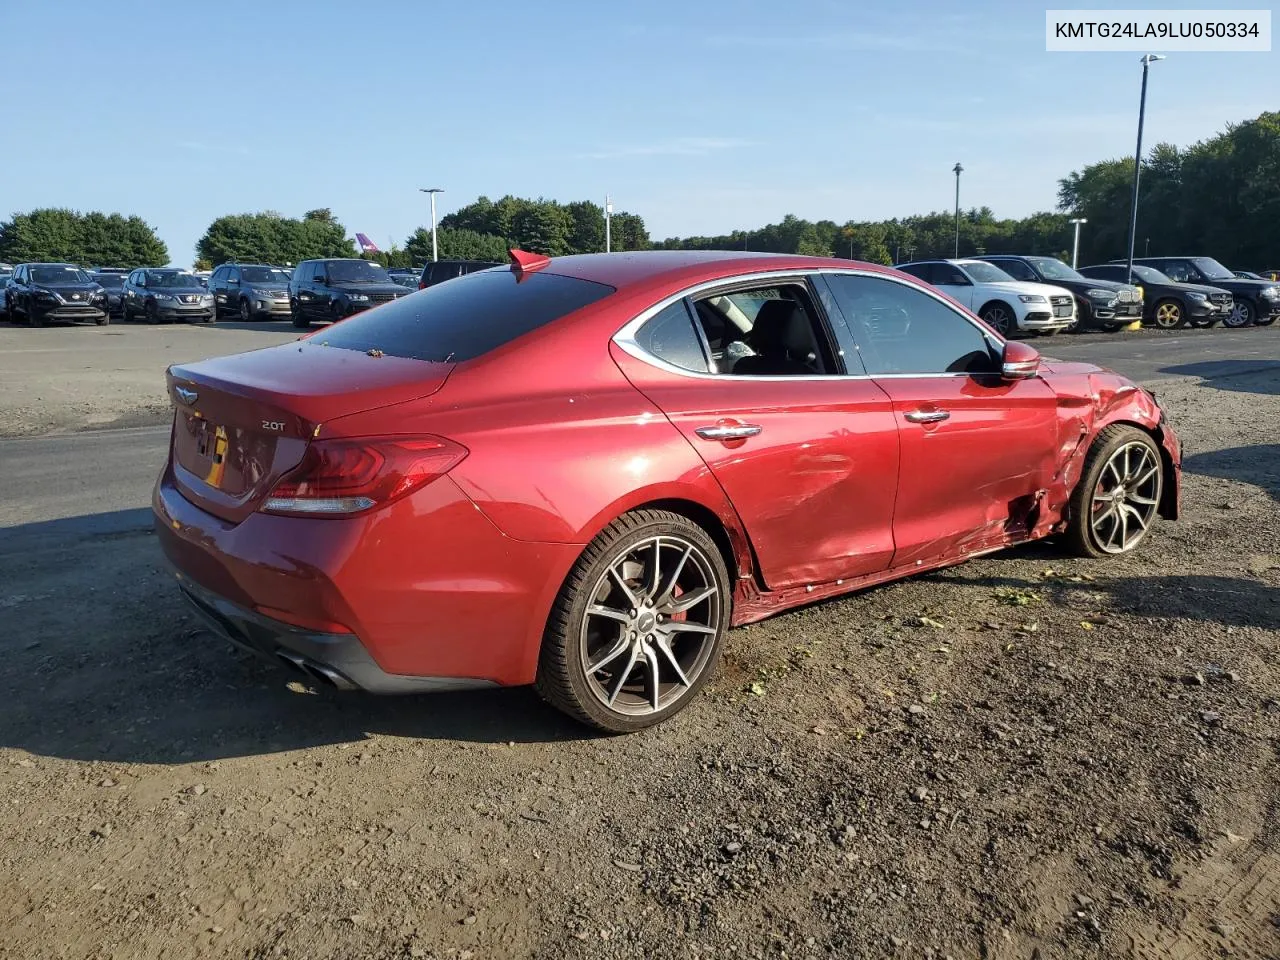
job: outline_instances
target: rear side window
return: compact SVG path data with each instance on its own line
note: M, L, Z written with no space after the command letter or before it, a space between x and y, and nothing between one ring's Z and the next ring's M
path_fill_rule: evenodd
M360 351L378 350L392 356L438 362L461 362L472 359L616 292L613 287L581 279L541 273L526 275L519 281L512 270L475 273L425 289L350 318L313 337L313 342Z

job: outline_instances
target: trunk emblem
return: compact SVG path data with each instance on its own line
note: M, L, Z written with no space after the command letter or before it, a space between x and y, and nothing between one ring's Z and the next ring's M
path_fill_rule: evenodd
M179 400L185 404L190 405L194 404L198 397L198 395L196 391L181 387L176 387L175 392Z

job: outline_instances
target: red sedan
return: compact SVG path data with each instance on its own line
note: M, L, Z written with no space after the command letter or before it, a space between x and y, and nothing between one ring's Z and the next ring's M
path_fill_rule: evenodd
M1088 557L1129 553L1158 518L1177 518L1181 459L1178 441L1153 395L1116 374L1085 364L1044 360L1027 344L1008 342L947 297L901 272L851 261L725 252L662 252L546 258L513 251L513 264L464 276L340 322L287 345L169 368L169 389L176 406L170 456L153 498L161 543L189 600L228 638L340 688L395 692L534 683L551 703L603 730L630 731L658 722L684 707L714 670L727 629L797 606L1056 533Z

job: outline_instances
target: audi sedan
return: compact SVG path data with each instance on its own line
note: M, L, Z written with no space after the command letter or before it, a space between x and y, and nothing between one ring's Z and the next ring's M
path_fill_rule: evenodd
M186 598L225 637L333 687L388 693L533 683L548 702L606 732L634 731L665 719L688 704L716 667L729 629L785 610L1053 534L1085 557L1122 557L1142 544L1158 519L1178 515L1181 455L1178 439L1153 394L1095 365L1044 359L1029 345L1004 339L958 303L906 274L869 264L783 255L669 251L549 258L514 251L511 268L473 273L370 310L281 346L170 367L167 385L175 407L170 454L152 496L159 540Z

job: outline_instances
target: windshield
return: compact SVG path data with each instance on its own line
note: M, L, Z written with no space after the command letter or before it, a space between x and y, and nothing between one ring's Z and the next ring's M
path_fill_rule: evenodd
M1061 261L1054 258L1044 257L1031 257L1027 258L1037 270L1043 278L1053 280L1083 280L1083 276Z
M122 287L124 277L114 274L97 275L93 278L96 283L105 288L118 289Z
M267 283L288 284L289 274L280 269L267 267L241 267L242 280L249 283Z
M1201 257L1192 259L1193 263L1208 280L1227 280L1234 279L1234 274L1213 258Z
M1142 282L1155 284L1168 283L1174 282L1171 279L1153 267L1136 264L1133 267L1133 276L1138 280Z
M1005 282L1015 281L1013 277L995 265L981 261L967 261L960 264L974 282L982 283Z
M376 263L360 260L339 260L327 262L328 277L331 282L350 282L354 281L383 282L389 282L390 278L384 268Z
M178 271L148 271L146 275L146 282L148 287L163 288L191 288L200 286L198 279L191 275Z
M33 267L31 271L32 282L39 284L86 284L92 282L86 273L78 268L70 266L62 267Z

